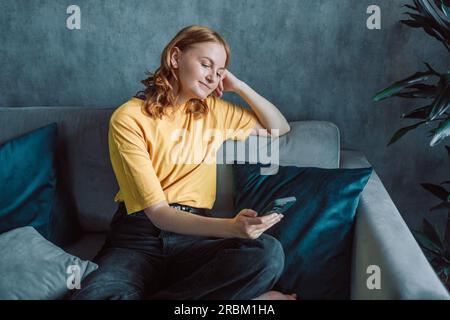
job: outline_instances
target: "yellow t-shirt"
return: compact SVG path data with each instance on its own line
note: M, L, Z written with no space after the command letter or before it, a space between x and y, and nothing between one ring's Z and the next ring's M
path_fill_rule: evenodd
M206 116L196 120L192 114L186 114L184 107L175 108L169 107L169 112L160 119L151 117L144 112L143 100L134 97L115 110L110 118L108 140L111 163L120 189L116 195L114 201L124 201L128 214L142 210L164 200L168 203L178 203L200 208L212 209L216 195L216 154L223 142L228 139L245 140L256 123L257 117L253 111L211 95L205 100L209 110Z

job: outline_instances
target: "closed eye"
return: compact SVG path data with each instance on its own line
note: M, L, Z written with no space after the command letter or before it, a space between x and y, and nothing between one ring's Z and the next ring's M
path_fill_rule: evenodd
M212 66L208 65L202 64L202 66L209 68ZM222 77L222 74L218 73L216 74L220 77Z

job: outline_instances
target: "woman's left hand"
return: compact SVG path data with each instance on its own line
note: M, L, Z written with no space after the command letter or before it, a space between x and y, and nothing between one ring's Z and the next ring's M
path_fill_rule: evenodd
M237 92L240 87L242 83L242 81L240 80L229 71L226 68L225 71L220 81L219 82L218 87L214 90L214 94L218 97L221 97L223 94L223 92Z

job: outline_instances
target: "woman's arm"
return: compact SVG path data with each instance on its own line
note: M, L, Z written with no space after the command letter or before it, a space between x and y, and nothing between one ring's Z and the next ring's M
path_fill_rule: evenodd
M241 84L236 91L251 107L258 119L258 121L255 127L250 134L257 135L261 126L269 131L270 135L274 137L283 135L290 131L290 127L289 124L280 111L270 102L255 91L248 85L245 82L241 81ZM278 129L278 133L271 130Z
M253 210L249 209L243 209L236 217L231 219L225 218L212 218L181 211L170 207L165 200L144 210L145 213L155 226L161 229L176 233L203 236L227 238L233 237L250 238L256 239L266 230L281 220L283 216L276 213L261 217L257 217L257 213Z
M227 238L233 236L231 228L230 219L218 218L210 218L178 210L169 206L165 200L144 210L148 218L152 221L154 225L160 229L182 234L186 234L204 236L213 236Z
M289 124L280 111L269 101L260 95L244 82L240 80L227 69L215 92L218 97L222 97L222 92L227 91L234 92L242 97L250 106L258 118L256 125L250 134L257 135L258 133L258 129L267 129L271 136L280 136L290 131L290 127ZM273 129L278 129L278 132L272 132Z

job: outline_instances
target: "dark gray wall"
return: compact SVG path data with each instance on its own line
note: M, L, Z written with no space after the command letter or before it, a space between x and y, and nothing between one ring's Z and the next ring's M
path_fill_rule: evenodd
M0 106L76 105L85 106L118 106L143 86L138 82L145 77L144 70L155 70L159 64L161 51L178 30L190 24L208 25L223 35L232 48L230 71L253 87L257 91L278 106L288 120L320 119L332 121L340 127L343 147L362 150L379 174L404 218L411 227L416 227L427 210L437 201L423 191L418 183L424 181L439 182L449 178L449 163L442 145L429 149L425 129L411 134L387 149L386 145L395 130L410 123L398 117L411 106L421 106L418 102L395 99L376 104L371 100L374 93L394 81L405 77L422 67L421 61L426 60L442 71L448 68L448 55L443 47L420 30L408 28L398 23L404 10L400 5L408 1L376 0L286 0L280 1L244 0L169 0L102 0L48 1L0 0L1 65L0 72ZM81 30L70 31L66 27L66 9L71 3L81 7ZM382 30L370 30L366 29L367 7L372 4L380 5ZM228 93L224 98L243 103L238 97Z

